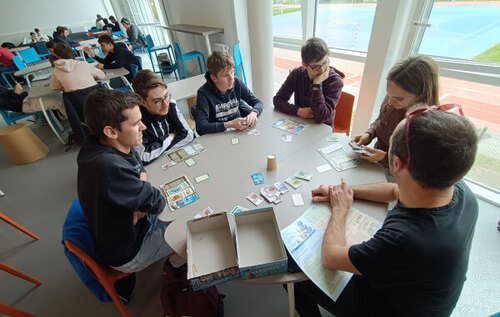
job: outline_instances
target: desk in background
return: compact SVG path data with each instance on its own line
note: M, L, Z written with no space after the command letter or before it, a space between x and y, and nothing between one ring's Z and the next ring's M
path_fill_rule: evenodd
M169 30L179 32L192 34L199 35L203 36L205 40L207 51L208 56L212 53L209 39L209 35L213 34L224 33L224 29L222 28L210 27L193 25L183 24L176 24L174 25L163 27Z

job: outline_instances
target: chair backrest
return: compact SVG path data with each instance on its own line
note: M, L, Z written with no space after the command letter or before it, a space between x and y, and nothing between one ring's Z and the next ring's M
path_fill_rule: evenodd
M47 48L45 42L39 42L35 44L36 50L37 50L39 55L41 55L46 56L51 54L49 50Z
M19 56L21 57L26 64L36 63L40 63L42 62L38 54L34 48L32 46L31 48L23 50L18 51Z
M239 42L235 44L233 48L233 57L235 65L236 76L240 79L243 77L245 84L247 84L247 82L243 64L241 53L239 46ZM242 76L241 77L239 69L240 65L241 67Z
M21 70L27 67L24 63L19 56L16 55L15 57L14 55L12 59L14 63L19 70Z
M155 46L152 38L151 35L147 34L149 35L145 35L145 39L147 47L150 49L151 49Z
M183 59L183 56L182 51L178 42L174 42L174 50L176 59Z
M351 121L352 117L353 107L355 99L355 96L342 90L339 100L336 107L336 111L334 121L334 132L345 133L348 135L350 134Z
M37 116L41 114L41 112L25 113L21 113L5 110L0 110L0 114L8 125L11 125L22 119L32 116Z
M142 61L142 57L138 55L135 55L135 57L136 57L138 61L141 66L142 69L142 64L143 66Z
M117 32L112 32L112 35L118 37L124 36L124 32L122 31L115 31Z
M130 65L131 73L132 77L136 77L135 76L139 69L137 65L133 64Z

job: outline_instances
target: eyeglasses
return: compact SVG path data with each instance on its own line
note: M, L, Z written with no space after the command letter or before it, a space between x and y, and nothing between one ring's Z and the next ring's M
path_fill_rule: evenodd
M438 110L447 112L456 109L458 109L461 116L465 116L464 115L461 105L455 104L446 104L438 106L436 105L422 107L406 113L406 131L407 143L406 141L407 149L407 161L408 167L410 166L409 135L410 122L412 118L413 118L429 111Z
M169 93L167 93L164 98L160 98L156 99L153 100L154 104L159 107L162 106L163 102L166 102L168 105L171 97L171 94Z
M318 65L317 64L315 65L308 64L308 65L311 69L311 70L315 71L320 69L329 64L329 58L327 58L322 64Z

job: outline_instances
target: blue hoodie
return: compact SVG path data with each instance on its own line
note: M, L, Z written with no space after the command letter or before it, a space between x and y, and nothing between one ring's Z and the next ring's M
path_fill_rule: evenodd
M248 88L245 84L235 77L233 88L229 90L224 94L218 90L215 84L210 77L210 73L208 71L205 75L207 82L197 91L197 104L191 109L196 122L196 129L199 135L210 133L225 131L224 123L240 117L245 117L252 111L256 112L259 117L263 110L263 104Z

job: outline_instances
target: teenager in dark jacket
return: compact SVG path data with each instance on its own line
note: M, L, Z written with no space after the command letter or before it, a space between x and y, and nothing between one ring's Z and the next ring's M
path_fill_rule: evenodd
M92 135L86 137L77 158L78 168L77 188L79 199L96 246L96 251L102 264L110 266L122 272L136 272L167 256L172 250L163 239L166 225L160 222L157 216L166 207L166 202L159 190L147 181L147 176L139 158L133 147L142 144L142 132L145 128L141 121L141 113L139 109L140 98L132 92L122 92L117 90L97 89L87 96L84 106L85 121Z
M142 121L147 128L143 133L143 144L135 147L143 163L148 164L168 150L182 147L188 144L194 139L194 135L176 104L167 90L167 84L160 77L150 70L141 70L136 75L132 83L133 89L142 98L141 105Z
M230 55L225 52L215 51L207 58L207 65L208 71L205 75L207 82L197 91L197 104L192 110L196 123L196 131L201 135L208 133L221 132L229 128L241 130L255 126L258 120L258 116L263 112L263 104L246 86L242 81L235 77L234 61Z
M89 55L96 59L100 63L96 66L100 69L114 69L123 67L129 71L129 74L125 76L130 83L133 80L132 73L130 66L133 64L137 65L139 70L143 69L142 68L140 63L136 56L123 45L121 44L115 44L112 38L108 35L103 35L99 37L98 41L101 46L101 48L106 57L104 58L97 56L89 47L85 47L85 52Z

